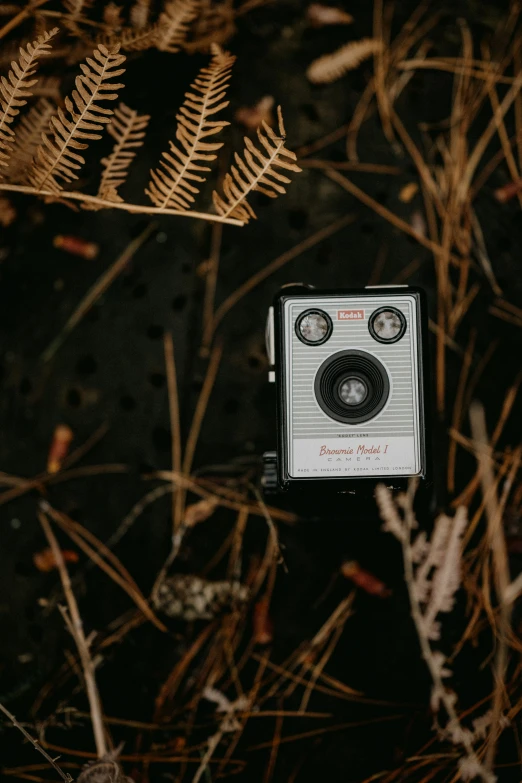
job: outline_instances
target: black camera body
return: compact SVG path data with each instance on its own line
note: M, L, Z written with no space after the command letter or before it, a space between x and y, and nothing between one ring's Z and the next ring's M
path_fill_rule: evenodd
M370 286L363 289L322 291L299 285L282 288L269 311L267 326L267 347L270 365L270 380L276 383L278 444L276 458L277 482L279 490L348 492L370 494L379 481L393 488L404 488L412 476L426 482L429 478L429 441L426 417L428 381L427 374L427 321L424 294L420 289L407 286Z

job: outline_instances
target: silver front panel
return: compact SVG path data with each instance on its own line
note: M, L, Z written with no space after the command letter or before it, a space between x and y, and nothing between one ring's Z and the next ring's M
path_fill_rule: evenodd
M332 478L350 476L358 477L392 475L399 476L418 475L421 471L420 404L420 377L417 338L417 311L415 297L407 294L385 296L324 297L288 300L284 304L285 380L285 410L287 445L287 473L294 478ZM332 354L347 349L358 349L373 355L384 365L389 378L390 390L386 406L373 419L361 424L340 423L329 417L317 403L314 390L315 376L323 361ZM390 344L379 343L370 335L367 322L374 311L386 305L395 307L403 313L407 324L406 332L398 342ZM298 338L295 331L296 320L301 313L311 308L320 308L332 318L333 332L328 341L320 346L305 345Z

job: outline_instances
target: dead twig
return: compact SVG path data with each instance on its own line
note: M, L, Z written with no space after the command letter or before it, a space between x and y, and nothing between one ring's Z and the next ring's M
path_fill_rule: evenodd
M102 758L107 755L108 749L103 721L103 714L100 696L96 683L95 666L90 653L90 646L83 629L83 625L78 607L72 588L68 572L59 545L43 510L39 510L37 515L49 545L52 550L59 573L68 608L68 614L64 614L68 621L68 626L76 645L81 662L85 685L90 708L92 725L98 758Z
M0 704L0 710L23 735L57 772L65 783L72 783L73 779L68 773L64 773L53 758L50 757L47 753L40 745L26 730L16 719L14 715L7 710L1 702Z

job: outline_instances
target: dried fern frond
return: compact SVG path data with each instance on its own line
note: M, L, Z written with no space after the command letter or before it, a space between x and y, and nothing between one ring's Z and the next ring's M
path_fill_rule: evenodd
M142 146L146 128L150 119L150 115L139 115L137 111L130 108L121 102L114 112L114 116L111 123L108 127L109 134L115 139L116 143L110 156L101 160L104 167L98 193L99 197L110 201L123 202L117 191L120 186L125 182L129 167L136 155L135 149Z
M158 23L143 28L137 29L130 27L125 27L116 34L107 36L103 36L97 40L98 45L101 43L107 47L121 46L119 47L126 51L143 51L156 46L158 37Z
M184 210L188 210L200 188L193 183L203 183L206 178L205 173L211 170L200 162L210 162L216 158L215 152L222 147L222 143L212 143L205 140L209 137L213 136L229 123L225 121L211 119L229 103L225 98L232 66L236 58L213 44L213 58L209 66L202 69L191 87L191 91L186 93L184 102L177 117L178 122L176 135L179 145L170 142L170 152L163 152L160 168L151 171L151 181L146 192L154 204L161 208L171 207Z
M275 169L282 169L294 172L302 171L295 163L296 155L285 147L286 136L280 105L277 110L279 131L279 136L263 120L262 127L257 130L258 139L265 152L261 152L248 137L244 137L245 147L243 160L236 152L234 157L237 167L231 166L231 173L226 174L223 185L224 198L214 191L213 200L217 213L224 217L232 217L245 221L256 217L255 212L245 199L254 189L272 198L286 192L285 186L292 180Z
M136 29L140 30L148 26L149 22L151 0L136 0L131 9L130 14L130 21L132 26Z
M166 5L158 20L158 29L157 48L162 51L173 53L177 52L184 41L186 37L190 23L196 16L198 12L198 0L170 0Z
M125 72L118 67L124 62L125 56L119 54L117 49L109 50L101 44L81 67L82 73L75 81L76 88L72 93L72 98L65 98L65 106L70 119L60 107L56 116L51 119L50 128L52 139L45 136L36 153L36 159L30 174L30 182L38 190L49 190L58 194L62 188L56 178L71 182L78 177L77 171L84 162L84 158L75 150L85 150L88 145L84 140L98 140L105 124L109 123L112 110L99 105L100 101L117 99L117 90L124 86L110 81Z
M49 42L58 31L55 27L52 31L45 33L32 43L27 44L26 48L21 48L19 62L13 61L7 77L1 77L0 85L0 167L8 164L14 140L14 134L10 126L22 107L27 103L27 98L32 95L31 88L37 80L31 78L35 73L39 58L47 53L51 47Z
M348 43L333 53L325 55L313 61L307 70L307 77L313 83L330 83L338 79L348 71L356 68L365 60L382 50L382 41L378 39L364 38L360 40Z
M36 150L42 139L42 135L48 128L51 117L56 113L56 106L45 98L40 98L26 115L22 117L15 129L15 138L9 164L5 172L6 179L13 183L25 183Z

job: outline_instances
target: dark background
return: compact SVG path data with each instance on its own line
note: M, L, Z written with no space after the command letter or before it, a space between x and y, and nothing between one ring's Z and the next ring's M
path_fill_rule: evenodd
M2 371L0 468L7 473L30 477L44 469L52 433L59 422L70 424L78 446L105 422L110 429L81 464L127 463L129 474L78 479L49 489L51 502L106 540L138 499L155 484L140 479L140 474L170 467L170 435L162 337L165 329L174 335L183 431L186 436L207 363L199 354L204 282L197 268L209 255L211 226L185 218L160 218L153 236L46 365L41 356L89 288L131 240L145 228L150 218L115 212L74 212L61 205L44 205L30 198L12 197L20 217L1 237L0 300ZM327 671L372 699L392 702L392 706L360 705L316 694L308 708L332 712L331 726L368 719L385 721L281 745L273 780L318 777L354 782L399 764L430 738L429 684L410 622L398 548L369 511L280 529L287 569L279 578L273 605L275 627L274 660L280 660L312 636L351 587L337 575L341 560L355 558L391 586L393 597L384 601L361 594ZM280 285L297 280L328 288L365 286L372 277L379 254L387 254L378 282L393 282L413 260L420 263L407 282L425 287L434 318L435 282L432 255L347 194L319 171L305 170L276 202L257 195L251 200L259 218L243 228L224 227L216 303L281 253L346 213L356 216L353 223L271 276L233 308L219 328L225 350L197 448L195 466L203 474L211 466L252 466L259 472L260 455L275 444L274 404L264 353L264 329L267 307ZM347 123L371 72L370 63L328 86L312 86L305 77L306 66L316 57L350 40L371 34L371 4L355 0L344 7L356 18L353 26L312 30L305 21L305 3L279 2L243 17L229 46L237 56L226 116L268 94L283 106L289 148L295 149ZM58 612L46 613L36 602L55 588L58 576L38 573L32 555L46 545L36 518L37 496L29 495L0 508L2 546L0 552L0 700L22 719L35 720L30 708L40 690L64 662L63 647L72 647ZM141 150L123 195L140 202L148 173L174 133L175 116L184 93L207 57L150 53L129 56L122 100L153 117L145 147ZM107 715L150 721L157 689L195 631L179 623L166 638L147 625L109 653L98 675ZM500 342L477 391L492 426L498 417L506 391L519 371L521 332L486 313L493 296L485 282L456 338L464 349L471 328L477 329L476 363L494 339ZM497 279L512 303L522 305L522 225L517 201L500 206L491 191L510 179L502 164L477 198L476 207ZM399 190L417 177L409 158L392 152L376 114L363 124L359 139L359 160L401 166L400 176L347 173L356 184L405 220L422 207L420 195L408 206L399 201ZM170 497L164 497L144 513L115 551L147 594L170 546ZM426 71L416 74L398 102L399 114L415 138L417 123L445 119L451 103L451 75ZM491 35L506 7L498 3L457 2L448 7L432 36L436 53L458 54L458 16L466 19L478 41ZM102 629L130 606L127 597L100 572L91 569L79 592L86 629ZM220 511L213 520L190 533L180 560L180 570L199 572L233 525L233 518ZM454 686L468 705L488 691L479 649L456 661ZM236 756L248 759L244 780L263 780L268 753L247 748L273 736L273 720L251 722ZM64 232L100 243L98 258L86 261L53 248L53 237ZM448 502L443 492L448 421L439 422L432 412L438 506ZM87 721L73 729L49 729L47 738L64 747L93 750ZM35 761L33 752L7 727L2 736L8 766ZM69 685L46 700L36 718L45 719L62 702L85 710L85 699ZM461 363L461 356L448 351L447 402L450 416ZM462 606L447 625L447 648L459 638L464 619ZM514 410L503 445L520 439L521 405ZM225 132L226 150L240 149L243 129L234 123ZM283 735L314 729L318 724L304 719L284 722ZM247 539L254 552L264 536L264 523L253 521ZM397 2L393 28L398 31L415 4ZM136 747L136 732L115 728L115 741L125 740L128 752ZM343 140L319 155L332 161L345 159ZM457 487L474 464L459 451ZM84 189L96 191L96 162L86 168ZM155 780L172 771L155 765L148 773ZM94 159L109 150L110 141L97 142ZM76 72L72 67L64 78L66 91ZM212 733L202 725L199 741ZM284 706L296 710L300 697Z

